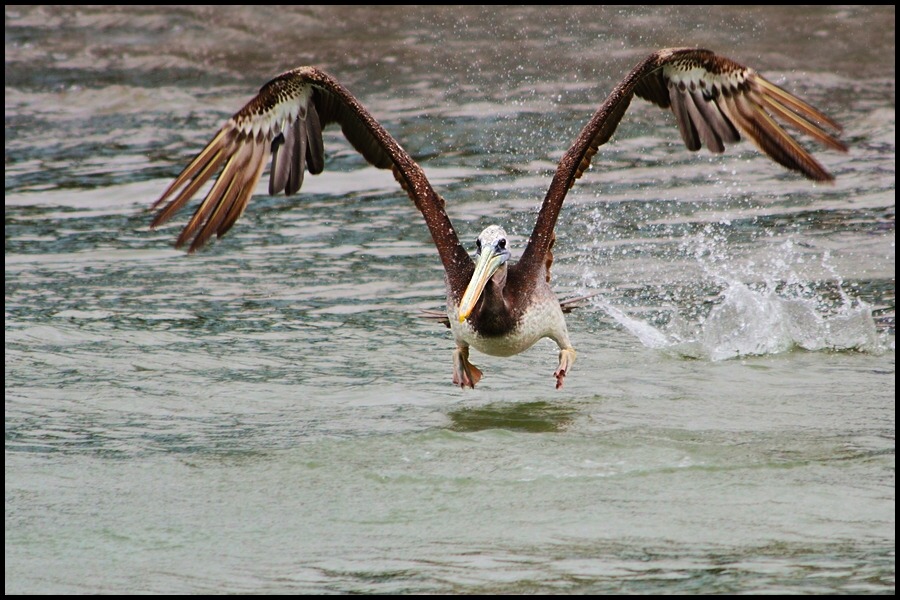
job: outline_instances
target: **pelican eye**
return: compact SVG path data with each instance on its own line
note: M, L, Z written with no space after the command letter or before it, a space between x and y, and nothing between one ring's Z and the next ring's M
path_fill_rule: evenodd
M501 238L497 243L497 247L501 250L502 250L506 248L506 240L505 238Z
M478 252L482 251L481 250L481 246L482 246L480 238L476 238L475 244Z

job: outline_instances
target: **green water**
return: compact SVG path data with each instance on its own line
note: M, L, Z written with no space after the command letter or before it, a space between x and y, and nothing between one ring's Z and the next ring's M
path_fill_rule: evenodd
M891 593L895 586L894 9L781 7L693 9L515 8L100 8L6 7L5 584L6 593ZM604 94L647 50L681 44L708 46L757 68L843 122L851 153L816 152L838 178L835 186L817 186L782 172L745 143L716 158L684 152L671 116L639 103L567 200L558 231L554 280L561 297L599 291L601 296L567 317L579 358L562 391L555 390L556 347L548 340L512 359L472 355L486 376L475 391L452 387L450 333L419 315L443 305L442 270L426 229L389 174L366 167L336 133L326 137L327 173L307 180L302 195L288 200L259 193L231 234L192 257L171 248L180 223L151 232L145 210L221 123L275 73L301 64L318 63L343 80L420 162L443 195L463 241L497 220L521 249L557 160Z

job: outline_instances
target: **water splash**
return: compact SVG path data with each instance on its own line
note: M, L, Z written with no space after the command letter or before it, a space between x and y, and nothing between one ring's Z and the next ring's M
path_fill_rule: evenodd
M661 311L669 313L667 323L658 327L630 316L601 297L596 297L593 303L604 310L619 324L634 335L646 346L679 356L717 361L739 357L783 353L799 348L811 351L853 351L880 353L885 349L876 327L871 305L846 293L843 280L831 264L829 252L825 252L814 265L790 240L772 247L772 255L763 261L737 260L728 254L727 247L716 234L706 230L703 235L685 241L683 245L691 245L699 268L719 291L707 311L698 311L696 307L670 306ZM803 273L819 270L829 274L826 281L813 281ZM708 286L708 282L698 282L697 286Z
M833 311L827 311L822 307L823 298L797 295L797 288L780 289L768 283L759 290L738 281L729 281L721 296L721 303L714 306L707 317L686 331L683 321L677 319L666 335L671 343L663 348L678 355L713 360L722 360L744 356L775 354L798 348L812 351L829 350L853 350L867 352L880 352L881 346L870 306L859 300L846 302Z

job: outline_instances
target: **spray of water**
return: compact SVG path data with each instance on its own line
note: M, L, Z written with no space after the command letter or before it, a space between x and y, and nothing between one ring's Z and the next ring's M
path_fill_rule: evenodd
M713 228L708 228L682 242L682 252L693 256L704 277L695 283L699 290L711 287L720 290L706 310L697 310L696 306L666 306L669 315L666 324L658 326L630 316L600 295L592 301L646 346L679 356L717 361L744 356L776 354L799 348L811 351L854 351L880 353L885 349L877 330L871 306L847 292L842 278L831 264L828 251L811 260L808 253L800 252L792 239L769 246L769 255L760 260L739 259L731 255L723 237ZM809 273L827 273L827 281L815 281Z

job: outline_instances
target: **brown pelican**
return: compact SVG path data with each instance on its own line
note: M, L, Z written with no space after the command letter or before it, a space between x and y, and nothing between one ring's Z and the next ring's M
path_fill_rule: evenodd
M559 362L554 374L559 389L576 359L559 301L549 285L555 224L567 192L586 170L598 148L610 139L634 95L673 111L685 146L694 152L704 145L715 154L746 135L772 160L813 180L827 182L834 178L778 124L778 120L832 148L844 152L848 148L824 128L838 134L840 126L820 111L763 78L756 71L705 49L681 48L655 51L633 68L610 93L559 162L526 247L517 262L512 262L505 231L493 224L477 237L474 261L462 245L445 210L445 201L432 187L423 170L343 85L321 70L306 65L283 73L262 86L258 94L230 119L162 194L152 208L160 207L151 227L163 224L215 176L215 181L176 241L177 248L190 241L189 253L203 246L213 234L224 236L243 212L272 154L269 193L295 194L301 188L305 170L318 175L325 168L322 129L333 123L339 124L347 140L371 165L390 170L423 216L444 266L447 293L446 312L457 347L453 356L453 382L462 387L474 387L483 373L469 361L470 346L490 355L509 356L525 351L541 338L551 338L559 347Z

